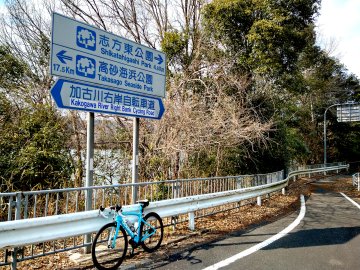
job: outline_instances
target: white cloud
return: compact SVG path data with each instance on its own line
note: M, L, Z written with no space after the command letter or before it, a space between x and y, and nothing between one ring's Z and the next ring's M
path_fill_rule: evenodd
M334 39L337 46L333 56L338 57L343 64L347 67L349 71L355 74L360 78L360 1L356 0L322 0L322 6L320 11L320 15L317 21L317 31L320 37L319 42L321 46L326 47L326 40Z

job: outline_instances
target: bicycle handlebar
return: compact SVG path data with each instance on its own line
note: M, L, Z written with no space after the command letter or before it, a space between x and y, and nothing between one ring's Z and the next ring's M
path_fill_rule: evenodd
M119 214L119 212L122 208L122 206L120 205L114 205L116 206L111 206L108 208L112 211L115 210L115 212ZM103 213L106 208L102 206L100 206L99 211L99 215L100 215L105 218L108 218L108 216L107 216Z

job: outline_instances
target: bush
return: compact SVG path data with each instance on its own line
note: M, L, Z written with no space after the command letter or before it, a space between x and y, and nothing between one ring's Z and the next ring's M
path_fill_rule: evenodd
M0 112L0 173L1 183L0 192L9 191L21 191L35 189L59 188L67 185L70 179L72 168L69 154L65 146L68 137L65 132L65 124L57 114L54 109L47 105L39 105L30 109L21 109L14 107L3 95L0 100L2 110Z

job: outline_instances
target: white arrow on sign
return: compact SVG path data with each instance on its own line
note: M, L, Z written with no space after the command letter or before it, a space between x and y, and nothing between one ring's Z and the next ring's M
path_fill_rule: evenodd
M66 52L65 50L62 50L56 54L57 58L59 59L61 63L66 64L68 63L64 60L66 60L72 61L73 58L70 56L66 55L65 56Z
M161 119L165 109L161 98L145 96L106 88L80 82L58 79L51 89L51 94L59 108L62 108L102 113L108 113L142 118Z

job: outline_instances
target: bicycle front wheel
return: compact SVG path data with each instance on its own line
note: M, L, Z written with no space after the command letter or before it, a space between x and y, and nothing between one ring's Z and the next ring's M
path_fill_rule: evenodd
M160 217L157 213L152 212L147 214L144 218L145 224L143 221L141 224L141 229L140 227L141 235L141 236L146 238L145 240L141 242L141 245L145 251L150 252L152 252L159 248L161 244L163 237L163 225L162 221Z
M122 227L119 228L119 231L114 244L114 239L116 231L116 223L114 222L105 225L99 230L94 239L92 246L92 259L95 266L100 270L108 270L117 269L125 258L128 244L126 233Z

